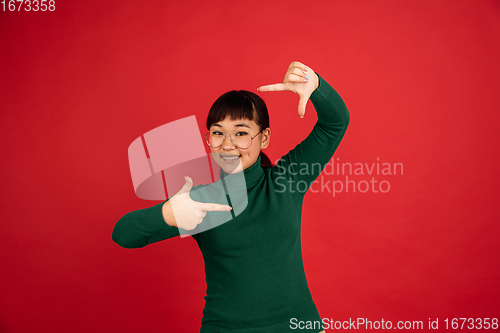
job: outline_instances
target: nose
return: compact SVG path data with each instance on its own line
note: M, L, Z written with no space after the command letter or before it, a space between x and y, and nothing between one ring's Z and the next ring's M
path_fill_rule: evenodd
M235 146L232 141L231 138L230 134L226 134L224 140L222 144L222 148L225 150L230 150L235 148Z

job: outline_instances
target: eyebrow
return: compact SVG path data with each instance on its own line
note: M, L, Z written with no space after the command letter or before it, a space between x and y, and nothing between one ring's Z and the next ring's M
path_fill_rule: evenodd
M250 126L245 123L237 123L239 124L235 124L234 126L239 127L246 127L250 129L251 129ZM223 127L220 124L216 123L211 126Z

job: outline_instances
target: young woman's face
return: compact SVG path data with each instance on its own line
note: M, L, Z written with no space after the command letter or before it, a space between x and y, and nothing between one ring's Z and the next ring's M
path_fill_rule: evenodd
M237 120L230 120L229 116L224 119L214 124L210 127L210 131L219 131L223 133L231 133L234 139L236 135L245 136L249 136L254 138L249 148L245 149L240 149L233 143L227 134L221 146L217 148L210 148L213 157L216 163L227 173L242 171L253 165L258 159L261 149L267 148L270 138L270 129L268 128L259 133L259 126L252 120L245 119ZM237 168L241 162L242 169Z

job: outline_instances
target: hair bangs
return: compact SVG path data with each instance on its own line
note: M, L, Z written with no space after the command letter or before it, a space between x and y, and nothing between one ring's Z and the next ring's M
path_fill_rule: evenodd
M240 91L233 90L226 93L221 96L215 101L210 110L207 119L206 125L208 130L214 124L225 119L227 117L234 121L244 119L252 120L259 124L254 104L250 98Z

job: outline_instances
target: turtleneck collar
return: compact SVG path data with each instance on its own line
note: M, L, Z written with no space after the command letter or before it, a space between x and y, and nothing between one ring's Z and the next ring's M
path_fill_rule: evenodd
M264 174L264 170L261 165L261 156L259 155L258 159L251 166L244 170L237 173L231 174L226 173L221 167L220 172L220 176L221 180L225 183L225 186L234 187L239 187L243 185L243 180L246 184L246 188L250 188L254 186Z

